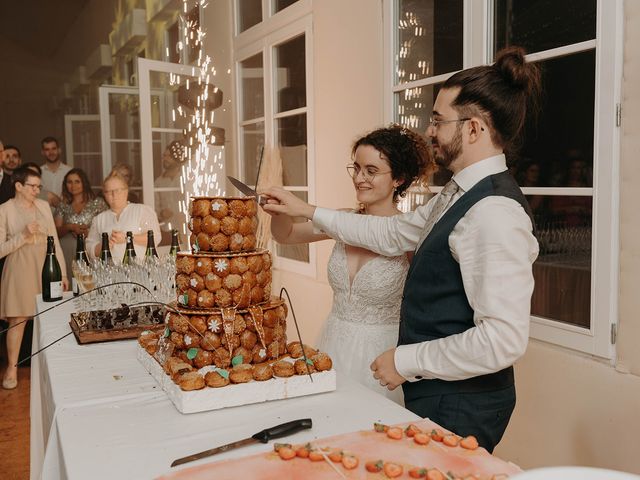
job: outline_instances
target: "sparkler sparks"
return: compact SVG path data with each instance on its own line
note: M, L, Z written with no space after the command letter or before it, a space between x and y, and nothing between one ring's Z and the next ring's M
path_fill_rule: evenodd
M211 57L204 54L203 42L206 35L199 21L188 16L188 4L193 6L193 1L183 0L183 8L180 20L184 33L182 40L177 45L178 50L190 55L196 53L196 68L192 69L192 78L185 78L184 86L195 100L189 109L180 105L172 110L173 120L186 125L183 131L186 161L182 167L180 179L180 190L183 196L179 203L178 210L185 215L185 226L189 213L189 197L194 196L218 196L225 195L216 172L223 171L224 165L224 144L213 152L210 146L216 142L216 138L213 125L215 115L210 98L210 85L215 95L219 90L209 84L211 76L216 74ZM171 75L170 80L171 85L183 85L179 75ZM196 0L195 8L204 9L208 4L208 0ZM187 233L186 228L183 233Z

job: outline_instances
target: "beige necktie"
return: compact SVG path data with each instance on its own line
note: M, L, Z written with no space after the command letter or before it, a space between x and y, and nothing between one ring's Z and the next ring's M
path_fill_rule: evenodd
M428 217L419 241L416 248L416 252L418 250L423 242L429 234L438 220L449 205L453 195L459 190L459 186L452 178L443 188L438 197L436 198L435 203Z

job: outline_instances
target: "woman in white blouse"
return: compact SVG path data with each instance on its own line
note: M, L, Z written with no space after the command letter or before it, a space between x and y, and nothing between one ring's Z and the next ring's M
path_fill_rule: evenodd
M147 205L128 202L128 186L126 180L116 173L111 173L103 183L103 193L106 201L110 208L93 218L87 240L87 252L91 257L99 258L101 249L101 234L105 232L109 234L109 245L115 263L124 257L127 230L133 232L134 244L137 256L142 257L145 251L147 240L147 231L152 229L158 246L161 234L157 216L153 209Z

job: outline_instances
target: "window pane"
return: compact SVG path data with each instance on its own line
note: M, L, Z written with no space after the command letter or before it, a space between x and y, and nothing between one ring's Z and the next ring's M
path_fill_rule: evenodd
M242 32L259 23L262 22L262 0L237 0L238 16L238 33Z
M264 114L264 93L263 88L264 82L263 63L262 54L260 53L241 62L241 72L242 104L243 120L262 117Z
M530 121L526 128L525 136L519 156L509 156L509 163L520 185L524 187L591 187L593 183L592 177L594 132L595 74L595 50L584 52L541 62L543 74L543 97L540 115L535 126Z
M596 0L496 0L495 21L496 28L495 35L495 51L510 45L516 45L524 47L528 53L537 52L596 38Z
M463 0L398 0L398 36L395 48L397 63L395 82L400 83L411 81L461 69L463 56Z
M245 175L244 182L250 185L255 185L258 172L258 166L263 153L265 139L264 122L259 123L242 127L242 137L244 149L243 159Z
M412 130L421 135L425 135L428 124L428 120L431 114L436 97L443 83L435 84L407 89L397 93L394 96L395 121L403 126ZM451 178L452 174L448 170L438 167L433 176L429 181L430 185L442 186Z
M274 48L274 55L275 73L274 84L276 87L276 112L281 112L306 106L306 87L305 64L305 36L302 35Z
M278 256L281 257L308 263L309 261L309 244L289 245L284 245L276 244L276 251ZM293 194L306 202L308 201L308 196L307 192L294 191ZM306 222L307 218L294 218L294 222Z
M139 116L139 99L137 94L109 94L109 112L111 125L110 127L111 137L121 139L140 139Z
M540 254L533 267L535 287L532 299L532 315L543 317L588 328L590 324L592 223L591 219L592 197L574 196L527 196L533 210L536 226L536 234L540 247Z
M74 153L73 160L73 167L82 169L86 174L95 193L99 192L102 186L103 176L102 156L100 153L96 154L92 154Z
M307 186L307 143L306 114L302 114L289 117L281 118L276 120L277 138L277 143L280 150L280 156L282 160L283 172L283 184L286 186Z
M274 12L272 13L276 13L290 6L298 1L299 0L274 0L273 4L274 6Z

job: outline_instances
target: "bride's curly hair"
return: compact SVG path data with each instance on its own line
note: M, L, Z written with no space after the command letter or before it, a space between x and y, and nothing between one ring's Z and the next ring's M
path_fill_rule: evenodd
M426 179L432 174L436 167L426 140L420 135L398 124L392 124L387 127L374 130L354 142L352 150L352 159L360 145L370 145L379 152L381 158L388 162L391 168L391 172L393 180L404 180L394 191L393 200L396 202L406 195L406 190L416 181L426 183Z

